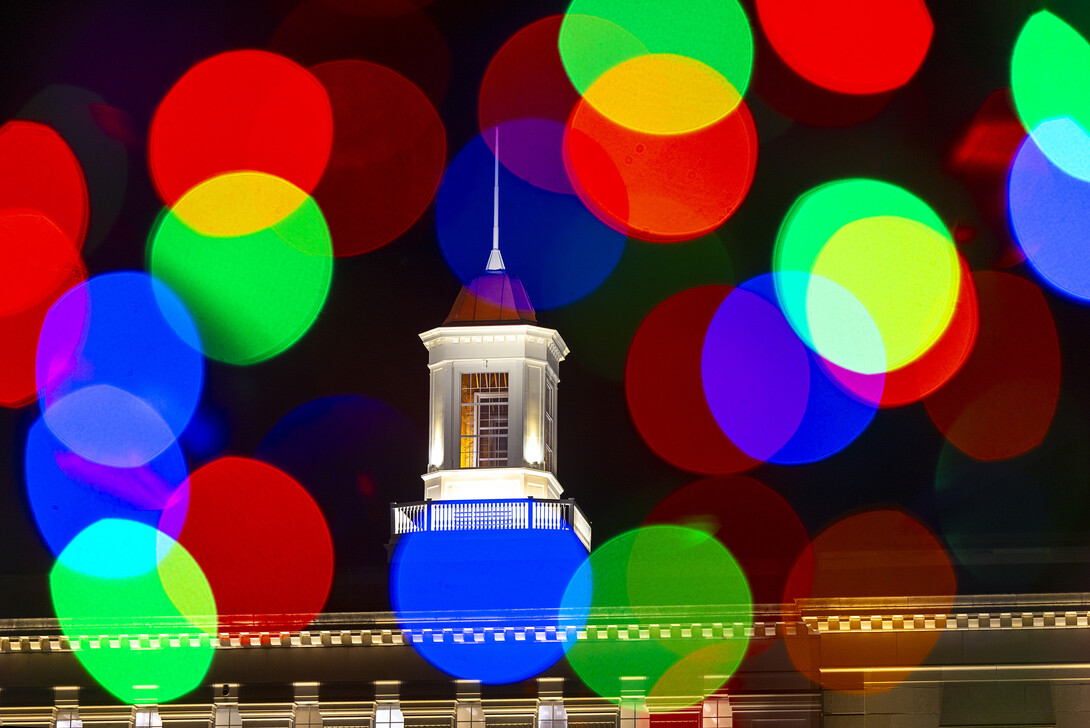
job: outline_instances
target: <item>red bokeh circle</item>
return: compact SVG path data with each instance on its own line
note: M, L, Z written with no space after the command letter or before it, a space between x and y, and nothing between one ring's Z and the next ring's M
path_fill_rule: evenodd
M40 213L0 210L0 316L9 316L31 308L57 291L59 286L69 280L72 271L81 268L80 256L73 241L47 217Z
M934 423L957 448L979 460L1004 459L1024 453L1040 443L1049 429L1059 398L1061 362L1058 334L1048 303L1038 287L1025 279L999 271L981 271L973 274L979 307L979 328L972 353L954 377L942 387L924 399L925 407Z
M355 255L379 248L403 234L423 214L438 189L446 157L445 129L437 112L423 92L405 77L383 66L365 61L340 61L320 64L310 70L328 91L334 119L333 145L328 165L313 195L326 218L337 258Z
M799 558L788 577L783 602L794 607L796 622L806 615L807 599L834 601L818 607L816 614L825 615L831 610L845 610L846 633L801 627L785 640L789 654L797 669L814 682L830 689L851 692L880 692L892 688L926 658L938 639L939 630L903 630L898 633L851 628L850 616L856 621L920 615L929 612L946 615L957 590L957 579L948 553L928 528L903 512L883 509L862 512L842 519L818 534ZM872 684L867 676L875 668L883 668L881 684ZM917 597L921 598L909 608L905 600Z
M807 0L757 0L756 5L761 26L778 55L801 76L822 87L844 94L876 94L902 86L914 75L926 55L935 27L923 0Z
M752 183L757 157L757 134L751 114L743 101L727 116L709 126L685 134L652 134L614 123L584 100L578 103L569 120L564 151L569 180L584 204L609 226L634 237L655 242L673 242L695 238L721 225L740 205Z
M216 55L195 65L176 82L157 108L149 130L148 155L151 174L161 199L171 205L193 186L212 177L235 171L255 171L275 175L311 193L326 167L332 142L333 128L329 99L322 84L304 68L282 56L259 50L239 50Z
M580 97L565 71L558 49L559 33L565 16L553 15L534 22L513 35L494 55L482 80L478 103L478 118L483 137L495 153L492 134L485 133L503 124L504 135L500 147L500 160L512 173L529 182L549 191L570 194L574 193L565 171L563 157L563 141L565 124Z
M89 204L87 187L82 169L73 151L57 132L40 123L19 120L7 122L0 129L0 210L18 210L29 211L43 215L65 234L77 250L82 247L87 230Z
M163 514L161 531L179 534L177 539L197 561L211 585L224 631L295 631L307 625L321 611L331 587L334 559L332 543L327 524L317 504L300 484L279 469L259 461L228 456L209 463L190 474L188 508L167 508Z
M752 477L737 475L728 475L705 478L691 483L673 492L659 503L646 518L645 525L668 524L690 527L710 533L723 544L737 561L746 576L754 604L767 605L780 605L788 575L810 542L808 531L792 507L782 495ZM763 638L750 641L748 652L752 655L763 651L775 643L772 639Z
M713 316L732 289L728 286L704 286L683 291L665 300L648 314L634 336L629 351L625 373L625 392L632 420L648 446L666 461L682 469L705 474L722 474L739 472L755 466L758 461L747 455L725 436L715 420L705 398L701 366L705 335Z
M975 342L979 323L978 303L971 273L965 261L961 258L961 277L956 304L950 321L943 333L920 357L903 366L880 375L864 375L845 369L823 359L820 366L843 387L861 400L887 408L896 407L919 401L942 386L953 377L968 358ZM873 402L874 396L867 397L867 391L881 391L880 402ZM885 377L881 387L873 387L874 377Z
M22 275L35 279L36 285L27 290L22 288L20 308L0 315L0 392L0 406L17 408L36 400L37 388L35 363L40 330L47 314L54 303L68 290L86 279L86 271L81 257L72 242L48 221L35 215L38 219L34 226L46 234L36 242L46 247L19 250L20 257L31 264L9 271L15 281ZM0 230L5 218L27 216L9 213L0 215ZM4 241L0 238L0 259L11 259L4 252ZM0 299L10 300L5 291L0 294Z

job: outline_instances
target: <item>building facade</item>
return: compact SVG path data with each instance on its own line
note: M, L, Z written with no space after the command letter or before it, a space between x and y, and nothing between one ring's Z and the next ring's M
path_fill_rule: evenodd
M1055 594L960 598L808 599L789 604L757 605L741 616L732 604L626 612L594 607L577 622L547 626L514 611L470 627L415 622L395 613L323 614L301 632L162 633L146 625L89 625L79 634L63 634L56 619L9 620L0 625L0 725L40 728L651 728L947 728L961 727L1082 728L1090 725L1090 594ZM558 332L539 325L520 282L506 273L497 249L486 273L463 288L445 324L420 335L429 353L430 384L429 457L421 501L391 506L391 555L404 537L431 532L568 531L590 552L591 526L556 478L559 364L569 352ZM686 655L686 642L736 646L747 653L734 675L718 674L715 660L695 664L704 685L676 695L652 691L647 677L615 661L618 690L610 694L594 693L565 658L527 679L494 685L445 673L422 655L420 645L441 643L470 651L478 645L555 643L561 653L581 644L607 645L615 656L654 643ZM78 659L79 653L171 650L183 641L212 648L214 657L202 685L174 702L123 704L96 684Z

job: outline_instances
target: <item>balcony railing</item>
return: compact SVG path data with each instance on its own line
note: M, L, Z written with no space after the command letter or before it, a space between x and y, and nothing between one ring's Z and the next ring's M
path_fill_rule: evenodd
M514 530L573 530L588 551L591 547L591 526L573 499L549 500L526 498L524 499L426 501L391 505L391 532L393 541L403 534L430 531Z

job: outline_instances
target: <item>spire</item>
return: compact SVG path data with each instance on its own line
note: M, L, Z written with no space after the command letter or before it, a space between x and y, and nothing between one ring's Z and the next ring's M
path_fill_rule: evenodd
M494 149L495 160L494 173L494 192L493 231L492 248L486 266L486 271L504 271L505 267L499 247L499 128L498 124L495 128Z

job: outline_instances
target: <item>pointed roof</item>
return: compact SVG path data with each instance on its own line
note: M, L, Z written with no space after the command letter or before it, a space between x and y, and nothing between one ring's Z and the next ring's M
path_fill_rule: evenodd
M499 247L499 126L495 127L494 153L493 222L492 246L484 273L463 286L444 324L501 324L522 323L537 324L536 315L522 284L518 279L508 275Z
M487 271L464 285L443 325L474 324L505 324L520 323L537 324L536 315L522 284L518 279L509 275L502 269Z

